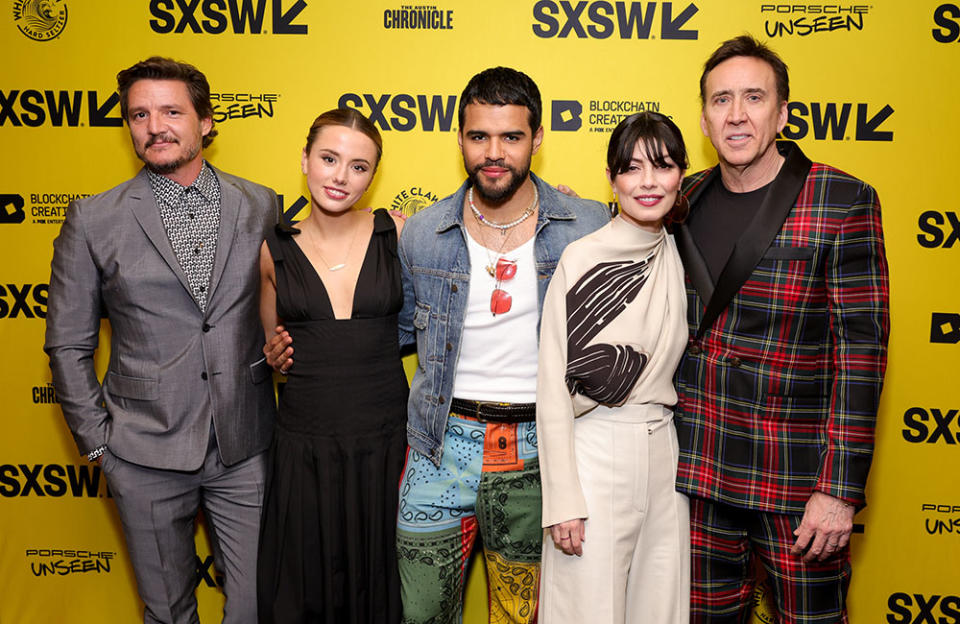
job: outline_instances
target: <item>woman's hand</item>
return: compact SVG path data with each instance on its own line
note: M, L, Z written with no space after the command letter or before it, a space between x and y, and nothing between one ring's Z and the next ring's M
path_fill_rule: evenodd
M582 556L582 545L585 540L585 526L584 519L580 518L567 521L550 526L551 535L555 543L565 554L572 555Z

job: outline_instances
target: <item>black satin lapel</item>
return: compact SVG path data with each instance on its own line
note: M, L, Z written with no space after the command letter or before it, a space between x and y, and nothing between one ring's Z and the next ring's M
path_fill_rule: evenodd
M804 185L812 163L793 143L777 144L786 161L769 189L758 212L736 244L727 263L717 280L713 295L708 303L698 331L698 336L702 336L746 281L779 232Z
M707 264L699 248L694 241L686 223L682 223L675 230L675 241L686 273L704 305L712 298L715 286ZM697 211L702 194L714 183L720 174L720 168L717 166L704 176L684 189L690 208L688 219Z
M676 227L674 232L676 245L685 270L701 301L705 303L711 300L714 290L714 286L706 263L699 249L695 243L687 225L683 223Z
M145 170L142 170L136 179L137 185L129 192L129 200L132 212L146 236L192 298L192 292L189 282L176 257L162 221L159 208Z

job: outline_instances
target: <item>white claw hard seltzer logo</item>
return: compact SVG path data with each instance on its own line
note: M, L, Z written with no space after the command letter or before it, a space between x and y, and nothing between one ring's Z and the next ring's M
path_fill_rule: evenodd
M13 4L14 21L21 33L33 40L42 42L51 40L59 36L63 31L67 22L67 7L64 0L15 0Z

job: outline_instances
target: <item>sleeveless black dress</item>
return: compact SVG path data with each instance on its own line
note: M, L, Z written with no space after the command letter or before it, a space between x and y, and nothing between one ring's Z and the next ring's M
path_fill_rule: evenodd
M395 226L386 210L376 210L374 228L357 282L351 319L337 320L321 279L290 234L297 231L281 224L266 239L275 264L278 313L293 339L294 361L282 390L263 509L258 569L258 603L261 623L318 622L333 624L399 623L401 612L395 545L395 534L398 488L406 450L405 429L408 386L398 350L397 317L403 301Z

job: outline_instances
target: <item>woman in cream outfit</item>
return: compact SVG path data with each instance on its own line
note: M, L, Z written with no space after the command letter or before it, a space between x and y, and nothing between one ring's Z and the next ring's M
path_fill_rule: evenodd
M666 116L643 112L624 119L612 133L607 158L607 176L620 203L620 213L610 224L566 247L547 293L542 319L537 392L537 425L543 489L543 524L552 538L544 541L540 607L540 623L687 623L689 618L689 524L687 499L674 490L678 446L671 410L677 399L672 380L687 339L686 308L682 267L673 239L664 228L664 219L682 220L687 207L679 193L687 160L681 132Z

